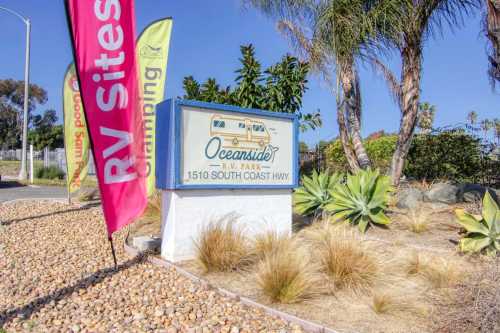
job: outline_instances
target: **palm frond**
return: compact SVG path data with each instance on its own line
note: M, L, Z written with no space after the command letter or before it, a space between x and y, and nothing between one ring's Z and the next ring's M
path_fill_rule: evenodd
M399 81L391 70L375 56L369 56L369 62L375 72L382 76L385 80L388 86L390 92L396 104L400 105L401 97L401 86Z

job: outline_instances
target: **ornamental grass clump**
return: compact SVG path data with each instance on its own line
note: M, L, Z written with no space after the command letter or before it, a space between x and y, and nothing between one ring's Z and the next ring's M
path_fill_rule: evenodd
M262 234L257 235L254 240L253 247L253 253L257 258L262 260L267 255L274 251L278 251L282 249L287 249L292 241L290 236L286 234L280 234L275 231L269 231Z
M317 274L313 265L311 265L307 252L299 245L295 239L289 238L287 241L282 241L279 247L265 254L262 260L258 263L256 271L256 277L257 283L265 296L269 298L271 302L286 303L295 303L309 298L313 296L318 282Z
M248 266L251 262L251 247L241 228L236 225L238 217L232 214L228 214L206 225L201 231L198 238L195 242L195 246L197 251L197 261L199 265L206 273L213 272L233 271Z
M332 201L332 197L331 193L334 188L340 181L342 177L339 173L330 174L327 172L322 172L318 174L316 170L314 170L311 177L304 175L301 180L302 186L295 190L293 197L294 208L297 213L304 216L309 216L321 214L325 206Z
M362 292L366 291L373 286L380 272L380 265L377 259L372 255L362 239L351 231L341 226L332 225L328 223L323 223L318 226L314 226L304 231L304 237L311 242L311 248L313 252L313 256L319 263L321 271L327 275L333 283L334 289L340 289L349 290L355 292Z
M500 251L500 211L498 206L488 191L486 191L483 199L482 216L475 216L466 212L461 209L455 211L459 224L465 228L467 233L459 242L459 247L462 252L483 252L492 256L496 256L497 252Z
M381 175L378 170L361 170L356 174L347 176L346 184L338 183L331 193L333 200L323 208L330 213L335 220L346 220L353 225L357 225L360 231L364 233L370 225L375 224L382 225L386 225L390 223L390 219L385 214L392 190L389 176Z
M464 276L464 273L459 267L458 263L454 260L437 257L424 256L423 254L415 252L408 259L404 267L405 272L410 276L420 276L434 288L448 288L453 286L460 282Z

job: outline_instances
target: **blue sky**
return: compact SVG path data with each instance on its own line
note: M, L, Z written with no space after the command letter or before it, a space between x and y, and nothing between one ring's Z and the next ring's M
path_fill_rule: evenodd
M208 77L215 77L222 85L231 84L235 76L234 70L238 68L239 45L249 43L254 43L258 58L265 67L278 61L284 53L293 51L277 30L274 23L253 10L244 9L238 0L186 0L182 1L136 0L137 34L150 22L161 17L172 16L174 21L165 97L182 95L182 78L190 74L202 82ZM422 101L427 101L437 106L436 127L463 122L468 111L475 110L481 118L500 117L500 94L491 91L486 75L487 68L486 41L481 30L480 15L466 19L465 26L453 33L447 30L442 37L429 40L424 51L424 64L422 88ZM69 39L62 0L0 0L1 5L15 10L32 19L31 82L41 85L48 91L48 103L38 108L37 113L49 108L55 108L62 120L62 81L65 69L72 60ZM399 124L399 111L392 100L382 79L372 72L370 68L361 68L363 108L363 134L367 135L377 130L396 131ZM0 11L0 79L13 78L22 80L24 71L24 24L13 16ZM324 122L323 128L303 134L301 138L310 144L322 139L331 139L338 134L335 118L335 100L330 88L317 77L311 75L309 87L304 99L303 112L321 110ZM398 58L395 52L390 63L394 70L398 71Z

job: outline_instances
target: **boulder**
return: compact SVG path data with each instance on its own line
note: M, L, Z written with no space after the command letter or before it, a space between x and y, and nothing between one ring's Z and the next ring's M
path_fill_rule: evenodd
M471 184L468 183L460 185L458 197L459 201L464 202L474 202L481 201L485 195L486 189L495 201L499 204L498 190L493 189L477 184Z
M455 185L447 183L437 183L433 184L429 190L425 192L424 197L424 201L429 202L435 202L447 204L453 204L458 202L459 187Z
M411 188L406 188L401 190L398 194L398 201L396 205L398 208L407 209L414 209L418 207L423 200L424 196L422 191L418 189L409 187Z
M161 243L161 239L156 237L148 236L138 236L133 238L132 244L135 248L141 252L147 252L145 251L152 252L156 252L160 249Z

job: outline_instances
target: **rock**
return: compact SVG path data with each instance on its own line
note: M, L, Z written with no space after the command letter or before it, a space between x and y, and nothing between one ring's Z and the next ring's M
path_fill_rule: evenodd
M73 325L71 328L72 332L76 333L80 332L81 329L79 325Z
M482 201L486 191L487 190L496 202L500 203L498 194L497 192L498 190L491 189L478 184L473 184L468 183L460 185L458 196L458 200L461 202L473 202Z
M407 209L413 209L417 208L424 198L423 192L421 190L414 188L407 188L402 190L401 190L398 195L398 199L397 206L398 208Z
M158 251L161 245L161 239L156 237L146 236L137 236L139 237L134 237L132 242L133 246L139 250L141 252L149 251L154 252Z
M424 193L424 201L429 202L436 202L448 204L452 204L457 203L459 190L459 187L455 185L447 183L437 183L431 186L430 190Z

